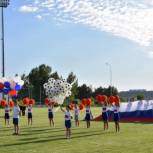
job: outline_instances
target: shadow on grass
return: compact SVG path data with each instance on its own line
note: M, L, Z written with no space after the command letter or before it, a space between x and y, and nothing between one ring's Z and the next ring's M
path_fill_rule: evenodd
M31 138L20 139L18 140L23 142L16 143L6 144L0 145L0 147L8 147L22 145L26 145L34 143L36 144L37 143L41 143L41 144L54 141L54 142L59 141L61 141L65 139L66 138L62 135L58 135L54 136L50 136L41 138L43 139L37 140L35 139L39 139L35 137ZM106 133L101 131L102 132L97 131L99 132L93 132L91 133L87 132L83 132L75 133L73 134L71 139L70 140L83 138L87 137L86 138L88 137L95 136L105 135L103 134L107 134ZM108 134L112 133L113 132L108 132L110 133L107 133Z

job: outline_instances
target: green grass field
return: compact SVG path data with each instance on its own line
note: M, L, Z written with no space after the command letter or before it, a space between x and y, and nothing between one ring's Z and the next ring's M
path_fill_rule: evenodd
M79 128L75 128L74 124L73 122L72 135L71 140L65 139L65 135L64 120L63 113L59 110L55 115L55 122L56 124L54 128L49 127L48 123L47 112L47 108L34 108L33 113L34 123L32 127L27 127L27 121L26 117L21 117L20 121L20 126L21 128L19 136L12 136L13 130L11 123L11 128L6 128L4 125L4 119L2 118L0 120L0 153L136 153L134 152L141 153L153 153L153 124L121 124L121 133L114 133L114 124L110 122L110 128L108 132L104 132L102 126L104 125L100 122L91 122L91 129L86 129L85 122L82 121ZM100 113L100 108L93 108L92 112L93 112L95 117ZM80 117L83 118L83 112ZM0 115L2 116L2 109ZM12 118L11 121L12 124Z

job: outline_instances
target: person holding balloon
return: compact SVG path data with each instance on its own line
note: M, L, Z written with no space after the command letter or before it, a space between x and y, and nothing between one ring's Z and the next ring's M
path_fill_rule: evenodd
M13 108L13 121L14 127L14 131L13 135L19 135L19 121L20 109L17 103L18 102L15 102L15 106Z
M83 99L82 102L83 105L85 105L85 119L87 127L88 128L90 128L90 124L91 126L90 122L93 117L92 116L91 107L90 109L91 103L91 99L89 98L85 99Z
M53 126L54 128L54 113L53 115L54 104L50 102L48 104L48 117L50 126Z
M6 104L4 109L5 115L4 116L5 122L5 126L9 127L10 115L11 114L9 114L11 110L8 104Z
M60 107L62 112L64 112L65 116L64 115L65 119L65 123L66 133L66 138L69 139L71 138L71 122L72 116L70 110L71 109L69 105L67 105L66 108L66 110L63 109L61 105Z
M104 130L108 130L109 126L108 125L108 104L106 99L102 104L102 117L104 124Z
M30 99L28 97L26 102L27 104L27 112L28 116L27 114L28 118L28 125L32 125L33 123L33 115L32 110L34 103L35 105L35 100L34 99Z
M27 114L28 118L28 125L32 125L33 122L32 117L32 104L29 104L27 107L27 112L28 116Z
M109 127L108 124L108 101L107 96L103 95L98 95L97 97L96 95L96 100L101 104L102 108L102 120L104 124L104 132L106 129L107 131Z
M80 110L77 105L76 103L74 106L74 115L75 123L76 127L79 127L80 122L79 121L79 116Z
M119 132L120 130L120 123L119 125L120 119L119 111L120 107L120 98L117 96L111 96L110 99L110 101L112 104L114 117L115 127L116 132Z

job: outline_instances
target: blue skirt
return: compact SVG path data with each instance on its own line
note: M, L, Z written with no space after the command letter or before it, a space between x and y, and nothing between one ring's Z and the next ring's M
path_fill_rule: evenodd
M86 121L90 121L91 119L90 114L86 114L85 119Z
M48 118L51 119L53 119L53 113L51 112L48 113Z
M120 116L119 113L114 113L114 121L117 122L120 120Z
M72 128L71 127L71 120L66 120L65 123L65 127L68 129Z
M6 119L10 119L10 117L8 113L5 113L4 119L5 118Z
M32 113L28 113L28 119L32 119Z
M108 121L108 112L103 112L102 115L102 120L104 121Z

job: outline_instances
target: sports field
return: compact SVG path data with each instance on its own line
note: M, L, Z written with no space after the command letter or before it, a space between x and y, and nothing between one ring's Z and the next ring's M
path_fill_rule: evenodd
M91 122L91 129L86 129L85 122L82 121L79 128L76 128L73 122L72 135L71 140L65 139L64 119L63 114L60 110L55 114L55 127L49 127L48 123L47 112L47 108L35 108L33 111L33 115L34 123L32 127L27 125L27 121L26 117L21 117L20 121L21 129L19 136L13 136L12 125L11 123L11 128L7 128L4 126L4 122L3 118L0 118L0 153L153 153L153 124L121 124L121 133L114 133L114 124L110 122L110 129L104 133L101 122ZM92 111L95 117L100 114L101 108L93 108ZM0 110L0 114L2 117L3 110ZM80 118L83 119L83 111Z

